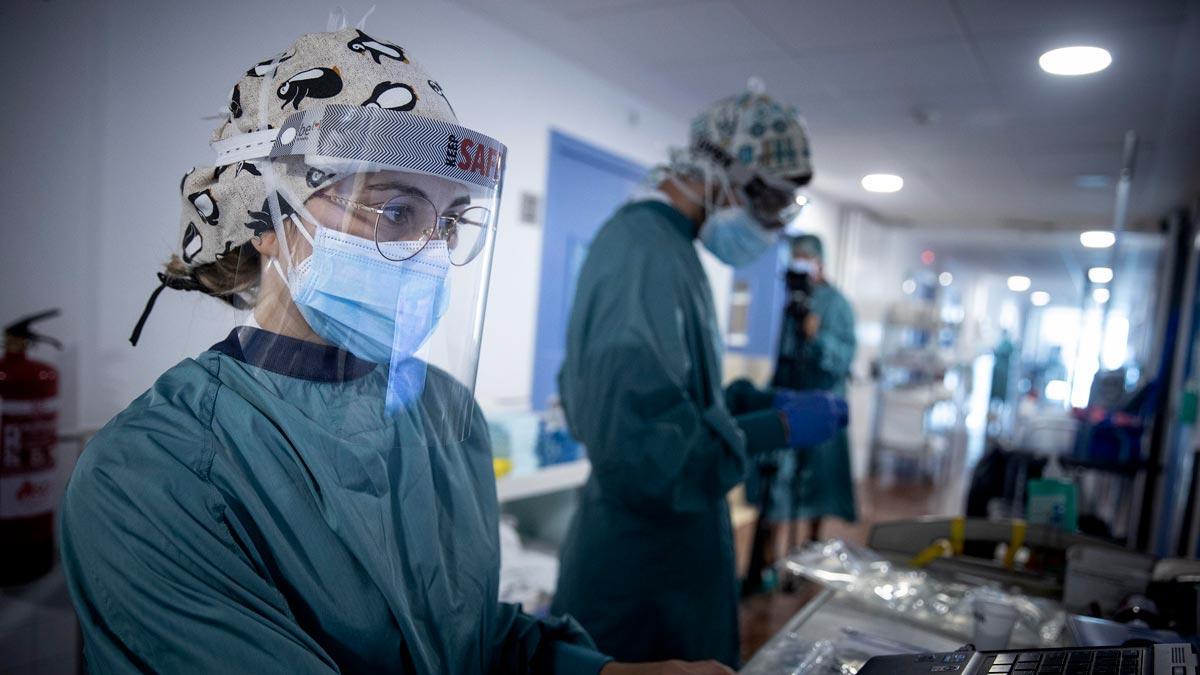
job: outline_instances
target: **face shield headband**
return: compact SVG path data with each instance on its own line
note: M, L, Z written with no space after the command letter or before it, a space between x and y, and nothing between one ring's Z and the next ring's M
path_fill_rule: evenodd
M352 167L357 171L382 170L409 171L444 178L464 185L476 196L491 196L500 191L505 168L506 147L495 139L461 126L405 112L373 107L330 105L298 112L290 116L281 128L241 134L213 143L217 167L257 159L276 159L299 156L331 171L337 166Z
M727 189L734 190L744 198L747 210L768 231L778 229L798 216L801 209L796 200L798 186L787 181L762 175L745 165L736 161L720 147L700 140L693 148L693 152L705 159L718 172Z

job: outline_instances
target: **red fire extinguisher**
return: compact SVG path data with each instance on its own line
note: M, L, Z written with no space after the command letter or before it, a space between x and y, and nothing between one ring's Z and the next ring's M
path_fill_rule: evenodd
M27 348L42 342L62 348L55 339L32 332L32 323L58 316L60 310L54 309L21 319L4 328L4 354L0 361L0 585L18 584L36 579L51 569L54 559L53 523L57 497L56 473L54 453L57 442L57 411L58 371L49 364L27 358Z

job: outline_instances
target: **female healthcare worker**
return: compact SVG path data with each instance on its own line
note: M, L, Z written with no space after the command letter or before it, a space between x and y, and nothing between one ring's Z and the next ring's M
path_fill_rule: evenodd
M812 175L807 138L795 112L760 94L749 93L720 101L693 122L689 148L652 173L645 190L603 224L581 269L568 328L566 357L559 375L559 389L571 432L586 445L593 468L564 546L555 611L568 611L582 623L603 650L623 660L712 658L732 666L740 662L734 553L726 493L742 480L747 456L783 447L806 447L829 438L844 420L845 402L824 392L742 392L727 403L721 388L721 342L710 287L693 242L697 239L727 265L746 265L768 249L796 206L795 193Z
M233 89L227 117L214 135L215 166L191 171L183 178L182 250L159 276L165 287L200 291L254 311L250 319L212 349L172 367L96 436L82 456L65 497L61 528L64 565L83 630L87 663L93 672L348 673L621 672L570 618L537 620L497 601L499 560L496 494L487 429L472 392L506 150L498 141L459 125L443 91L400 47L353 29L303 35L283 52L250 68ZM670 664L640 669L712 672L715 668Z

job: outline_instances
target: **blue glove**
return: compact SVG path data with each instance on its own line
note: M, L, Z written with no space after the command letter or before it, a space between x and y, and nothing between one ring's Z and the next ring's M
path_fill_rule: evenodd
M781 388L774 390L774 406L778 409L790 401L808 399L814 395L825 394L830 397L839 421L839 427L844 429L848 424L848 404L842 397L819 390L809 390L803 391Z
M774 406L785 418L788 426L789 445L793 448L811 447L830 439L838 430L848 425L848 407L845 399L823 391L798 391L782 389L776 391Z

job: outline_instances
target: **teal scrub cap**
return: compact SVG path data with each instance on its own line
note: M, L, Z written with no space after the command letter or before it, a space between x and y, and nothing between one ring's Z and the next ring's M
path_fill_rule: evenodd
M797 253L823 261L823 244L818 236L810 234L805 234L793 238L791 244L791 248L794 256Z

